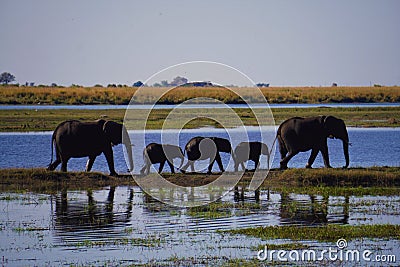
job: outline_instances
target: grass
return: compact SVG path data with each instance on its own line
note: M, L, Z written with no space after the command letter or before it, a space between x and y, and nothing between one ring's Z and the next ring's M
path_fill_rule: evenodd
M257 203L239 203L223 202L217 201L207 205L188 208L187 215L194 217L201 218L211 219L228 217L235 216L243 216L251 213L255 210L260 209L260 205ZM235 213L231 213L233 209L235 209Z
M70 87L66 88L54 87L18 87L12 86L0 86L0 104L75 104L79 105L84 104L128 104L138 88L132 87L105 88L101 87ZM262 93L269 103L348 103L357 102L361 103L384 102L400 102L400 87L394 86L392 87L277 87L261 88ZM207 97L217 99L225 103L242 103L243 101L240 97L225 88L215 87L181 87L172 89L172 90L159 99L158 103L167 104L174 104L181 103L195 97ZM135 103L153 103L161 92L165 91L166 88L151 87L145 87L141 95L134 98ZM248 88L237 88L241 95L255 102L260 101L253 97L255 88L250 87Z
M131 177L114 177L99 173L92 172L88 173L84 172L68 172L48 171L45 169L36 168L34 169L0 169L0 191L4 191L23 192L30 191L44 193L51 193L58 192L65 188L72 190L76 190L92 188L103 188L104 186L121 185L128 185L132 181Z
M259 227L240 229L221 231L233 234L239 234L251 236L263 239L263 240L276 239L305 240L314 240L322 242L334 242L341 238L345 238L347 241L358 238L385 238L400 239L400 225L391 225L387 224L379 225L344 225L328 224L326 225L313 227L289 225L291 226L275 226Z
M75 119L85 121L90 121L102 118L118 122L122 122L125 115L125 110L121 109L95 110L72 110L61 109L59 110L0 110L0 132L50 131L55 129L60 122L67 120ZM321 108L286 108L272 109L273 116L277 125L289 118L295 116L306 117L304 116L332 115L344 120L347 126L362 127L400 127L400 107L351 108ZM165 119L172 110L166 109L158 109L151 112L147 122L147 129L161 129ZM234 109L245 125L251 126L257 124L254 114L250 109ZM185 128L197 128L206 126L219 127L219 124L202 118L191 121ZM139 112L130 112L129 115L130 120L135 121L142 120L144 115ZM230 117L224 115L225 109L215 109L213 112L214 116L223 117ZM193 116L197 110L189 109L191 110L183 110L182 116ZM180 121L179 120L176 125L172 125L172 129L180 127ZM232 121L232 126L236 126Z
M377 195L394 194L398 194L400 190L400 167L376 167L374 168L336 169L291 169L283 171L277 170L270 171L265 181L261 186L262 189L270 189L283 192L312 193L323 195L332 194L336 195L343 194L353 194L357 195L368 194ZM37 169L0 169L0 191L14 191L21 192L25 191L46 192L55 192L67 187L71 190L76 189L100 188L106 186L131 185L137 185L130 175L126 175L117 177L112 177L105 174L92 172L70 172L48 171L44 169L35 168ZM208 184L220 176L217 174L212 175L200 174L182 174L163 174L164 177L172 183L187 187ZM240 183L245 184L252 179L252 172L246 172Z

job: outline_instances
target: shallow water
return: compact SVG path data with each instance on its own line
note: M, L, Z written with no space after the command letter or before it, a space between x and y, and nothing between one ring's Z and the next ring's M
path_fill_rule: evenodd
M211 217L206 213L196 212L183 208L172 208L148 198L136 187L118 187L92 191L69 191L65 190L53 195L34 193L25 194L6 192L0 193L0 254L6 266L23 265L88 265L150 263L155 262L173 265L177 260L188 261L185 265L190 265L195 262L214 265L230 259L255 259L257 254L256 247L266 242L256 238L222 233L216 230L224 230L255 226L286 225L316 225L328 223L349 224L399 224L400 196L330 196L287 194L276 192L261 191L261 198L259 202L255 202L252 195L248 193L244 201L234 201L234 192L228 195L214 205L218 207ZM359 240L349 241L349 247L383 248L384 252L400 256L398 240ZM310 236L311 241L303 241L315 248L334 245L315 242ZM273 242L283 242L281 239Z
M350 167L391 166L400 166L400 128L348 128L351 145L349 149L350 157ZM49 164L51 157L51 132L36 132L32 133L0 133L0 168L20 168L45 167ZM134 172L138 174L143 164L143 157L142 152L145 145L151 142L161 142L161 136L169 143L179 142L182 149L189 139L196 136L216 136L228 138L228 133L222 129L207 128L206 129L183 130L179 133L173 130L164 132L154 130L146 133L145 144L141 144L137 137L137 132L130 132L131 140L134 145L133 149L135 168ZM333 167L341 167L345 164L341 141L328 139L330 162ZM126 166L121 145L114 147L114 155L116 171L122 173L126 172ZM310 155L309 151L297 154L289 163L288 167L304 167ZM88 158L70 159L68 166L68 170L84 170ZM96 160L93 167L93 171L109 172L104 155L99 155ZM232 164L227 167L231 155L224 153L220 153L224 165L228 171L234 170ZM260 133L249 126L249 141L260 140ZM203 171L207 166L208 160L196 162L196 170ZM312 167L324 167L321 154L319 154ZM271 167L279 167L280 154L277 150ZM266 157L261 156L261 168L267 168ZM241 140L232 140L234 148ZM254 168L254 162L249 162L247 168ZM274 131L270 130L269 136L274 136ZM169 167L165 166L164 171L170 172ZM180 162L177 158L174 163L178 166ZM219 171L216 163L213 171ZM155 168L150 170L154 172Z

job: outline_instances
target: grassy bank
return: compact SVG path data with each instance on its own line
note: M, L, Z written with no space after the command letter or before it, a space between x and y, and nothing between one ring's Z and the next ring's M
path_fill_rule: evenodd
M277 170L271 170L261 187L263 189L269 189L288 192L301 192L319 194L323 195L327 193L332 194L366 194L370 193L379 194L393 193L398 194L400 191L400 167L375 167L371 168L345 169L291 169L283 171ZM0 188L4 190L30 190L37 191L41 189L56 190L65 187L76 189L110 186L125 185L136 185L134 179L129 175L122 175L118 177L112 177L102 173L70 172L66 173L57 171L52 172L44 169L0 169ZM210 183L220 176L217 174L210 175L202 174L176 174L166 173L162 176L174 184L188 187L191 186L199 186ZM246 184L252 179L253 172L246 172L243 177L241 183ZM381 188L376 191L376 187ZM328 193L327 188L331 188Z
M0 104L75 104L79 105L84 104L128 104L137 89L136 87L112 87L108 88L98 87L68 87L64 88L56 87L30 87L0 86ZM392 87L275 87L261 88L262 93L269 103L348 103L357 102L361 103L384 102L400 102L400 87L394 86ZM240 103L244 101L241 98L227 89L215 87L183 87L179 88L175 88L163 96L158 103L167 104L174 104L181 103L189 99L196 97L207 97L217 99L226 103ZM145 87L142 94L133 100L137 103L152 103L156 98L166 88L150 87ZM239 88L240 95L247 97L252 97L255 88L249 88ZM254 101L259 101L258 99L250 98Z
M57 125L64 120L75 119L87 121L102 118L122 122L125 114L125 110L114 109L104 110L70 110L62 109L60 110L0 110L0 132L15 131L19 132L30 131L45 131L54 130ZM296 116L303 116L332 115L342 119L346 122L347 126L364 127L400 127L400 107L351 108L286 108L272 109L276 125L291 117ZM147 122L148 129L160 129L171 110L164 109L152 111ZM235 112L238 114L245 125L258 125L253 114L250 109L235 109ZM193 120L187 127L192 128L197 128L203 126L216 125L208 120ZM130 112L131 119L135 119L135 115L139 119L143 117L140 113ZM190 116L196 112L195 108L188 110L183 110ZM226 112L226 109L219 109L218 112Z
M260 238L265 240L274 239L306 240L316 240L322 242L334 242L341 238L344 238L348 241L357 238L389 238L400 239L400 225L360 225L356 226L346 225L336 225L328 224L328 225L313 227L285 226L273 226L249 228L224 231L234 234L242 234Z

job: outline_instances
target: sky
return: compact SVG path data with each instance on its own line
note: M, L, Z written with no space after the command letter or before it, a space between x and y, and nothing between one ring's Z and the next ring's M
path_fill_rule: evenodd
M64 1L46 0L0 0L0 73L9 72L16 76L16 82L23 83L71 85L76 84L87 86L98 84L106 85L111 83L132 85L137 80L145 81L161 70L176 64L193 61L211 61L228 65L247 75L252 81L269 83L273 86L330 86L333 82L341 86L400 85L400 0L340 0L264 1L204 0L200 1L152 0L146 1L124 0L114 1L92 0L81 1L75 0Z

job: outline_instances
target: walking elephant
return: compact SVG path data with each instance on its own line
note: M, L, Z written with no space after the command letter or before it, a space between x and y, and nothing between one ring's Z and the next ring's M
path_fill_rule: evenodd
M182 150L179 146L164 144L151 143L147 145L143 152L143 157L145 165L143 167L140 172L142 174L149 174L151 164L160 163L159 170L160 174L164 166L165 162L167 162L170 168L172 173L174 173L173 159L178 158L182 160L178 169L182 166L184 160L184 156Z
M207 174L211 174L211 171L214 163L216 160L220 170L224 173L224 170L221 158L219 152L232 153L232 149L231 144L227 139L216 137L194 137L186 144L185 149L186 155L187 153L188 163L180 169L184 174L189 165L191 166L191 171L194 172L194 161L201 160L210 159L210 161Z
M106 121L101 119L93 122L84 122L73 120L63 122L57 126L52 136L52 157L51 162L48 167L48 170L53 170L61 163L61 170L65 172L67 171L67 164L69 159L72 158L89 157L86 167L86 171L90 171L97 156L104 152L109 168L110 175L117 175L117 174L114 168L114 163L112 146L120 144L124 141L129 163L129 171L133 171L132 147L128 133L125 127L121 124L111 121ZM53 145L55 148L56 159L53 163Z
M298 117L294 117L287 120L280 125L277 132L277 136L281 156L280 167L282 169L287 169L287 164L292 157L301 152L312 150L306 168L311 168L312 165L319 151L321 151L325 166L331 168L329 160L327 141L327 138L337 138L342 140L345 160L345 166L342 168L347 168L349 165L349 153L348 149L349 145L349 139L347 130L344 121L332 116L317 116L304 118Z
M234 166L235 171L238 171L238 168L240 164L244 172L245 171L245 167L244 162L250 160L254 161L255 165L255 169L258 169L259 165L259 161L261 154L267 156L267 160L268 168L269 170L270 153L267 145L261 142L242 142L238 145L237 145L234 151L234 155L233 158L235 163Z

